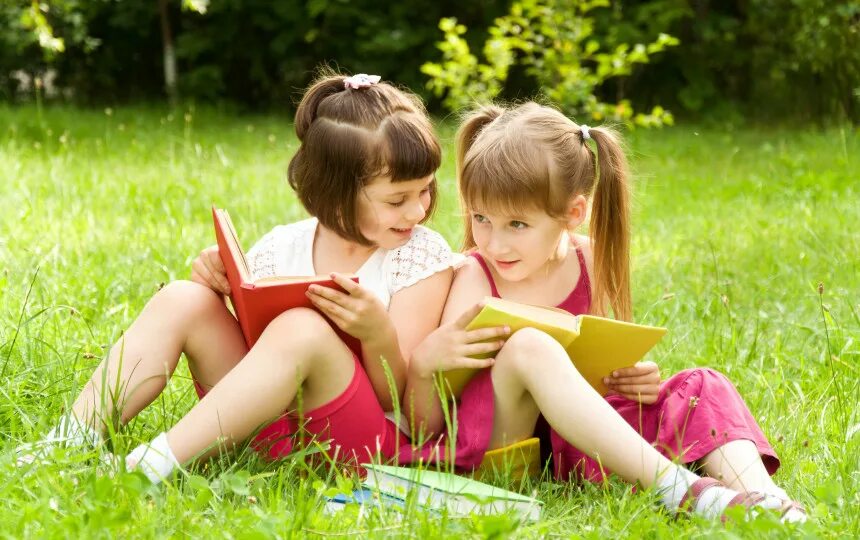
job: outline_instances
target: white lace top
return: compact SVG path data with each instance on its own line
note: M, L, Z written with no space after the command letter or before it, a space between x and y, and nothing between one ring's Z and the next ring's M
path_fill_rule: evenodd
M425 227L416 226L410 239L405 245L393 250L377 249L356 273L362 286L374 292L387 308L393 294L455 264L460 258L452 252L442 235ZM253 279L276 276L311 276L317 274L313 266L313 242L318 224L316 217L294 223L278 226L260 239L246 255Z

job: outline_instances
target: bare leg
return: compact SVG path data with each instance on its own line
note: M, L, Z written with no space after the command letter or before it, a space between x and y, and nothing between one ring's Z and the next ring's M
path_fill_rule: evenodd
M179 464L218 450L216 444L221 441L228 443L228 447L249 437L256 429L282 414L293 405L300 386L302 390L302 403L305 410L311 410L331 401L344 392L352 379L355 365L352 353L337 336L326 321L315 311L299 308L283 313L271 323L246 357L232 370L184 417L167 434L167 441Z
M183 351L191 358L192 373L203 386L212 386L237 364L247 351L238 323L227 309L221 297L207 287L188 281L177 281L167 285L152 298L126 332L111 349L108 356L95 371L73 405L71 414L102 433L118 410L121 422L125 423L136 415L161 393L174 370Z
M497 448L529 436L536 420L538 411L542 412L551 426L566 440L599 461L627 481L638 482L647 487L652 486L664 472L676 466L658 452L635 431L585 380L573 366L563 348L546 334L532 329L523 329L513 335L498 354L492 372L495 395L496 413L490 447Z
M701 461L703 471L708 475L722 481L728 486L741 492L757 491L769 493L784 493L772 480L765 467L757 448L753 442L748 440L735 440L726 444L706 455Z
M497 356L492 372L496 410L490 448L497 448L528 436L534 425L538 410L543 413L550 425L566 440L629 482L638 482L646 487L655 487L665 507L675 511L698 484L702 490L691 499L694 512L710 518L720 517L729 505L736 504L738 491L721 485L705 485L697 475L671 462L648 443L591 387L573 366L563 348L545 333L531 329L523 329L511 336ZM802 522L807 519L804 510L787 506L784 498L772 493L751 503L759 507L781 511L782 521ZM743 445L736 445L727 451L747 458Z

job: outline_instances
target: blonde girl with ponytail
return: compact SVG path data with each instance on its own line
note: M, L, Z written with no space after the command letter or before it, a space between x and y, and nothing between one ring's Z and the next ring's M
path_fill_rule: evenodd
M435 372L479 365L468 356L494 348L497 353L457 397L456 440L447 442L454 455L433 444L416 449L408 459L440 457L467 471L481 463L484 453L540 434L551 447L554 472L559 479L575 478L600 481L608 469L628 481L656 489L664 506L672 512L683 509L709 517L720 518L727 507L738 505L777 510L784 521L805 521L805 510L770 480L780 461L733 385L721 373L708 369L688 369L661 383L657 365L647 361L616 372L605 381L613 393L601 397L576 370L564 349L545 333L527 328L508 336L506 327L466 332L465 327L478 311L482 297L492 296L563 309L574 314L591 313L630 321L632 313L629 264L630 224L630 187L626 161L618 134L609 128L578 125L553 108L527 103L510 109L487 105L467 116L459 131L457 163L459 188L465 219L465 247L470 255L455 276L443 314L443 325L420 344L412 356L406 394L415 433L443 434L442 407L432 381ZM695 465L705 478L680 465ZM576 234L588 219L588 235Z

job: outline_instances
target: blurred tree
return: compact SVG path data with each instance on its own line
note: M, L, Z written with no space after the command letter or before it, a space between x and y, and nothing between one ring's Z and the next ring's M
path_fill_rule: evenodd
M421 91L427 79L418 69L423 61L438 58L439 19L453 17L470 32L458 36L471 52L500 41L489 33L495 19L508 13L512 1L409 0L392 4L365 0L179 0L0 0L0 99L17 98L14 74L40 75L51 69L65 96L82 103L161 99L166 94L181 94L184 99L229 101L256 108L289 105L322 61L351 72L371 72ZM600 43L597 54L614 55L623 44L649 43L662 33L678 37L683 44L648 57L648 63L628 62L623 75L604 78L592 91L599 103L622 104L622 110L652 111L656 103L688 115L741 119L749 115L761 118L860 119L860 0L615 0L609 8L588 11L590 37L577 44ZM499 96L517 99L537 92L539 84L537 70L571 61L594 68L600 62L555 49L553 40L542 46L550 57L533 54L535 65L526 65L527 52L515 47ZM575 96L578 91L569 74L562 84L542 85ZM577 16L545 26L574 34ZM438 108L442 101L430 93L430 108ZM629 48L621 54L636 57L636 48ZM534 5L535 0L522 0L520 6ZM480 63L493 65L488 56ZM507 54L503 48L491 54Z
M89 51L98 47L99 41L88 36L86 19L80 12L81 4L80 0L19 0L0 3L0 96L12 97L16 90L17 82L12 74L26 73L30 80L42 80L45 72L69 46L76 47ZM56 27L62 28L62 36L57 32Z
M169 5L169 0L158 0L158 6L163 47L163 63L165 90L171 104L175 105L178 99L177 78L176 57L173 32L170 20ZM205 14L209 4L209 0L182 0L182 7L187 10L195 12L199 14Z
M797 118L808 120L843 118L857 122L860 117L860 2L856 0L652 0L644 1L622 0L613 3L612 9L595 12L596 30L607 46L646 39L658 32L667 32L680 38L682 45L665 52L646 69L634 69L626 87L637 89L630 97L637 103L659 101L690 114L718 117ZM622 94L629 94L624 86L611 81L609 87Z
M662 33L652 43L631 45L622 42L610 50L603 50L595 33L591 10L609 5L608 0L521 0L513 3L508 14L496 19L482 50L487 63L479 63L463 38L467 28L452 18L444 18L439 24L445 38L437 45L444 55L441 63L428 62L422 66L422 71L431 77L427 85L438 96L446 96L443 102L449 110L455 111L470 106L475 102L487 102L497 97L506 83L510 69L515 63L524 66L527 74L535 79L543 93L566 113L579 118L588 117L598 122L608 119L632 125L655 126L672 123L672 116L662 107L654 106L649 113L635 113L628 99L609 104L599 99L595 91L607 80L629 75L634 65L647 63L652 55L678 43L677 39Z

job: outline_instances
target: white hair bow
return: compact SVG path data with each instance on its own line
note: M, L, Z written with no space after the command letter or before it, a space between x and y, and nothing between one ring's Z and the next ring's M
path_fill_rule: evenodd
M378 83L382 78L378 75L371 75L360 73L344 79L344 88L351 88L356 89L369 87Z

